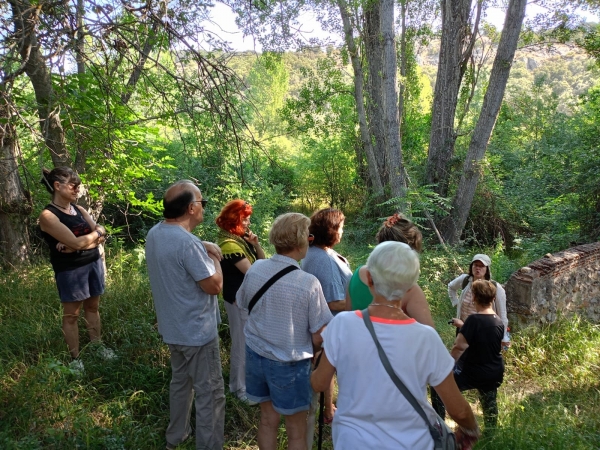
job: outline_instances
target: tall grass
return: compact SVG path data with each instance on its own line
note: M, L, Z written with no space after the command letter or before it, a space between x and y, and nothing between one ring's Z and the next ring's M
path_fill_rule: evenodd
M118 359L110 362L102 361L89 344L83 320L79 323L85 373L79 377L68 368L69 357L61 333L61 311L52 272L46 263L15 273L0 273L0 449L164 449L164 434L168 421L168 388L170 377L168 350L159 337L142 252L138 251L125 252L117 248L107 258L109 270L107 290L101 301L104 342L118 353ZM499 395L500 418L497 432L479 442L477 449L600 449L600 351L600 327L578 319L561 319L557 324L524 330L513 336L513 345L506 357L506 377ZM457 268L447 255L433 251L422 254L422 275L420 283L429 299L438 331L449 346L455 331L445 321L455 313L447 298L446 285L457 273ZM226 447L233 449L255 449L259 409L246 406L228 394L226 412ZM369 251L365 244L349 240L339 251L350 258L353 267L365 262ZM225 313L221 310L224 321L220 328L224 377L227 384L229 337ZM458 264L465 268L470 260L468 255L456 255ZM331 447L329 430L327 426L325 449ZM280 447L285 449L285 434L280 432ZM194 449L194 442L187 442L181 449ZM469 399L477 410L476 396L468 394Z

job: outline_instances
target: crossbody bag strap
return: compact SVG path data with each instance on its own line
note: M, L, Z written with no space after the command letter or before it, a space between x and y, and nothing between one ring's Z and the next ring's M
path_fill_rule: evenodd
M380 359L386 371L396 386L426 423L433 438L437 439L440 435L439 431L433 426L432 426L423 409L417 400L396 374L393 369L377 337L367 308L362 311L363 320L372 337L377 348Z
M256 293L251 300L248 306L248 313L250 314L255 305L265 292L278 280L287 274L295 270L299 269L298 267L293 265L289 265L272 276Z

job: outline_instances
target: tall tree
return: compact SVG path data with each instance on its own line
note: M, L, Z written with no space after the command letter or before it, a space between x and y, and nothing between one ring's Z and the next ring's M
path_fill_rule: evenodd
M28 261L29 239L27 229L28 218L32 210L31 198L24 190L19 177L18 162L18 146L17 135L14 124L14 109L6 90L0 92L0 238L0 266L14 267Z
M442 234L449 243L458 243L467 220L481 171L480 163L483 158L501 106L523 23L527 0L510 0L507 11L503 28L484 99L477 123L473 132L458 188L453 200L451 215L443 222Z
M471 8L472 0L442 0L441 13L442 20L440 49L432 110L432 120L426 174L426 183L436 185L435 191L443 197L447 196L450 177L450 162L454 155L454 149L457 136L454 125L459 92L462 81L474 44L478 28L482 5L482 0L478 0L476 4L476 18L472 24Z
M60 115L61 107L54 90L50 74L41 50L37 31L44 2L35 6L28 0L9 0L14 26L14 35L24 68L30 80L35 92L41 133L55 166L64 166L69 164L69 155L67 151L64 131Z
M363 22L362 26L363 34L361 38L364 46L365 68L363 72L366 77L366 96L365 100L367 107L369 127L372 137L377 164L377 168L384 184L389 185L389 171L386 162L386 145L384 107L384 95L382 75L384 68L381 34L380 2L373 1L366 4L362 12Z
M380 10L382 50L384 63L382 73L384 88L384 111L386 134L386 158L390 169L389 181L392 197L404 197L406 193L406 181L404 177L404 168L402 160L402 148L400 138L400 118L398 96L397 69L397 55L394 25L395 11L395 0L380 0Z
M338 0L338 5L343 24L344 36L345 42L353 69L354 94L359 124L362 146L366 156L370 182L373 190L376 196L382 195L383 191L383 185L369 130L364 102L364 74L358 47L355 42L354 34L353 16L345 0Z

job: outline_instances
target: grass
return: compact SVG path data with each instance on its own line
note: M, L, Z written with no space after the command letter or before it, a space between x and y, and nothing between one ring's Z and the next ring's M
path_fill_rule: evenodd
M60 330L61 314L52 272L46 263L15 273L0 273L0 445L1 449L164 449L164 434L168 421L168 388L170 373L168 350L157 333L151 295L140 252L119 252L108 256L109 274L107 291L101 302L104 341L120 355L116 361L106 362L98 358L82 329L81 340L85 373L79 377L68 368L69 358ZM576 318L563 318L558 323L537 329L531 328L513 334L513 346L506 356L505 382L499 392L499 430L478 443L477 449L600 449L600 327ZM431 252L423 254L421 284L430 302L436 325L444 341L449 345L453 338L453 328L445 323L454 313L446 294L446 284L457 272L457 267L446 254ZM228 395L226 411L226 447L232 449L257 449L255 438L259 416L257 408L250 408ZM349 257L353 267L365 262L369 249L350 241L338 250ZM226 321L220 328L224 377L227 383L229 336ZM466 267L469 256L456 254L457 263ZM326 426L325 449L331 449L330 429ZM479 411L475 394L467 393L470 403ZM280 448L285 448L285 434L281 427ZM181 449L194 449L194 442L187 442Z

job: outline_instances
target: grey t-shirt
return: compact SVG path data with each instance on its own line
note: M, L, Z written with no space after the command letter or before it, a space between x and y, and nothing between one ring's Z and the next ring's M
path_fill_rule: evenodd
M318 280L313 276L301 270L294 270L278 280L265 293L257 302L249 315L244 330L247 345L258 354L268 359L285 362L303 360L313 357L312 336L331 320L332 316L326 303ZM287 266L292 265L298 266L297 262L286 256L277 254L268 259L258 260L250 267L236 296L236 305L246 311L253 296L272 276Z
M218 310L217 295L206 294L196 282L210 277L216 273L215 267L200 239L178 225L172 225L161 222L153 227L148 233L146 241L146 258L149 276L158 322L158 330L166 344L192 346L202 346L213 340L217 336Z
M352 276L352 272L346 259L332 249L325 250L318 247L309 247L306 256L301 262L301 269L317 277L322 287L323 293L327 302L337 301L345 299L346 287L349 281Z

